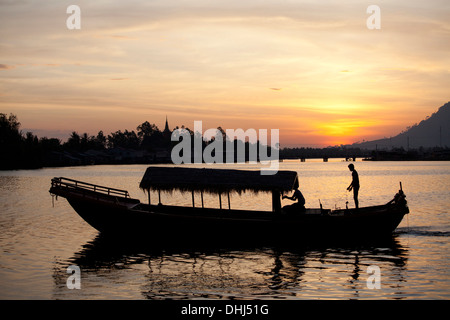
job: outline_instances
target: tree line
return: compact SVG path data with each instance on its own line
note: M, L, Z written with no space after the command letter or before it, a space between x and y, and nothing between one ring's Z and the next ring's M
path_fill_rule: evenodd
M0 169L5 170L11 169L32 168L39 168L45 165L46 159L51 152L75 154L84 152L91 150L103 151L118 148L152 151L159 148L165 148L170 147L170 139L165 138L162 133L155 124L152 124L147 121L137 126L136 131L120 130L105 135L103 131L99 131L96 136L85 133L80 134L76 131L72 132L67 141L63 142L57 138L39 137L30 132L23 133L20 129L21 125L16 115L0 113Z
M64 154L66 158L82 156L84 152L93 151L102 152L106 154L118 149L141 151L149 153L153 153L164 150L169 157L172 149L179 141L171 141L171 136L164 133L156 125L146 121L136 127L136 130L119 130L106 135L103 131L99 131L96 136L85 133L72 132L65 143L57 138L39 137L30 132L23 133L20 129L21 125L16 115L0 113L0 170L23 169L30 169L56 165L48 159L57 154ZM233 143L235 162L250 160L246 158L237 159L238 151L244 148L246 157L250 154L249 150L255 145L247 141L241 141L236 139ZM223 136L223 162L226 162L226 143L230 143L226 137L224 128L217 127L218 134ZM208 139L201 138L202 142L201 149L203 150L218 138L214 136ZM185 129L193 137L199 134L184 126L173 129ZM57 165L74 165L71 161L60 160ZM143 159L144 163L155 161L148 157ZM267 147L266 155L272 155L270 147ZM194 139L191 139L191 149L194 150ZM262 147L258 141L256 145L257 151ZM130 163L128 162L113 162L117 163ZM90 164L83 161L81 164Z

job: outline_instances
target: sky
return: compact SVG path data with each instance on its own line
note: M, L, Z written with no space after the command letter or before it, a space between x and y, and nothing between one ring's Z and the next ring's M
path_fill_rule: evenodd
M95 135L101 130L106 134L120 130L135 130L138 125L146 121L154 123L162 130L167 115L171 129L177 126L194 127L194 121L203 121L203 130L219 127L233 129L279 129L281 147L323 147L377 139L396 135L409 126L424 119L450 100L450 0L370 0L198 0L64 1L0 0L0 113L16 113L24 131L30 131L39 136L66 138L73 131ZM65 11L72 4L79 5L81 13L81 29L70 30L65 22L71 15ZM365 10L374 3L381 9L380 29L368 29L366 21L372 15Z

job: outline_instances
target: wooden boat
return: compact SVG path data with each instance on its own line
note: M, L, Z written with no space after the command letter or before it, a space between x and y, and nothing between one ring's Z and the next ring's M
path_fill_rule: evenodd
M109 234L115 237L126 236L155 237L160 240L173 239L199 238L206 240L210 237L260 239L268 238L283 239L294 239L302 237L337 238L349 237L353 238L391 235L400 223L404 215L410 212L400 183L400 190L391 201L383 205L351 209L340 209L308 208L302 211L292 210L292 207L281 207L281 194L297 189L299 185L297 173L292 171L280 171L273 175L263 175L256 171L206 169L171 167L149 167L142 178L140 186L148 195L148 204L130 197L128 191L96 185L62 177L52 178L50 193L65 198L79 215L88 223L103 234ZM243 193L247 191L272 193L272 210L262 211L230 209L229 192ZM179 190L192 193L193 207L167 205L161 204L160 195L157 204L151 204L150 191L156 191L159 195L161 191ZM202 195L206 192L217 194L220 200L220 208L204 208ZM202 197L202 204L195 206L194 193L200 193ZM222 208L222 195L228 195L228 208Z

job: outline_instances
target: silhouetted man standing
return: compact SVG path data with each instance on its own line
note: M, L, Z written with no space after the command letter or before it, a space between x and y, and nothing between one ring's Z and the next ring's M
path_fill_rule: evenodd
M348 165L349 169L352 173L352 181L347 190L350 191L353 189L354 199L356 209L357 208L359 208L358 194L360 186L359 181L359 177L357 172L355 169L353 164Z

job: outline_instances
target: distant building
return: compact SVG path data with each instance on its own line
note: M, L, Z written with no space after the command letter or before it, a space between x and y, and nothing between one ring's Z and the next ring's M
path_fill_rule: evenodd
M170 129L169 128L167 116L166 117L165 128L163 132L162 131L163 135L163 136L166 140L170 140L171 139L171 135L172 133Z

